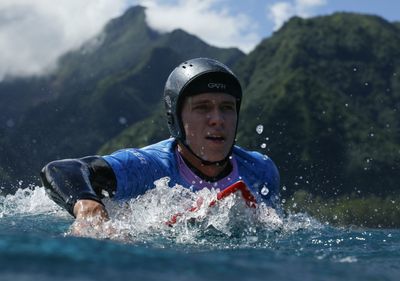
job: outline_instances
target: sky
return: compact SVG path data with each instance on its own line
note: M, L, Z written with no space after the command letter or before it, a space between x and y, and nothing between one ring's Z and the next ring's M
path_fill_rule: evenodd
M200 38L211 45L221 47L236 47L248 54L263 39L268 37L277 30L291 17L296 15L305 18L323 15L327 15L340 11L353 12L378 15L390 21L400 21L400 0L394 0L83 0L0 0L0 82L6 77L15 77L39 75L52 71L56 66L57 59L66 52L77 48L86 41L100 33L104 25L111 19L122 15L126 9L137 4L146 7L146 18L149 26L160 32L168 32L179 27Z

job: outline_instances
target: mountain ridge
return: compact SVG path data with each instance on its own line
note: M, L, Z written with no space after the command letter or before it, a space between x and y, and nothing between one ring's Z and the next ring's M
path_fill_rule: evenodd
M88 41L80 48L69 52L60 58L57 71L41 80L40 87L45 88L46 98L17 112L12 128L3 128L8 131L0 139L0 165L3 170L3 178L20 179L36 182L39 169L48 161L60 158L76 157L95 153L102 144L130 125L150 115L160 101L164 82L172 68L182 61L194 56L202 55L215 58L227 63L234 62L245 54L237 49L225 49L209 46L196 37L181 31L161 34L150 29L146 23L143 7L133 7L120 17L112 20L105 26L102 33ZM186 53L182 52L181 42L185 42ZM21 155L28 155L30 157L19 162ZM22 88L20 97L25 97ZM6 93L0 93L0 100L2 95L6 96ZM28 80L26 88L31 85ZM20 79L17 84L26 80Z

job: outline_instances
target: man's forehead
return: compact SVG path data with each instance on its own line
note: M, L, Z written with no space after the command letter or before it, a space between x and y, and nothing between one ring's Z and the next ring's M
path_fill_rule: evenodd
M232 102L232 103L236 102L236 99L232 95L224 93L201 93L203 94L199 94L192 96L188 97L188 100L191 102Z

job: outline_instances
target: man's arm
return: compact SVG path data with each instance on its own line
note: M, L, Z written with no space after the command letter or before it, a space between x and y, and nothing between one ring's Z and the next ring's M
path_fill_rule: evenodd
M51 162L44 167L41 172L41 178L47 193L56 203L66 209L69 213L77 218L88 217L92 217L98 215L107 219L107 213L101 200L104 196L104 190L112 197L116 190L116 178L112 169L102 157L96 156L90 156L79 159L72 159L60 160Z

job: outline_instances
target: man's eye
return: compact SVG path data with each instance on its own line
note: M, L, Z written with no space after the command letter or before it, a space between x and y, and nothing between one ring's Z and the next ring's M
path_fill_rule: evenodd
M236 109L235 106L231 105L224 105L223 107L222 105L222 110L227 111L234 111Z
M204 104L200 105L197 105L193 107L194 110L205 111L209 109L209 106Z

